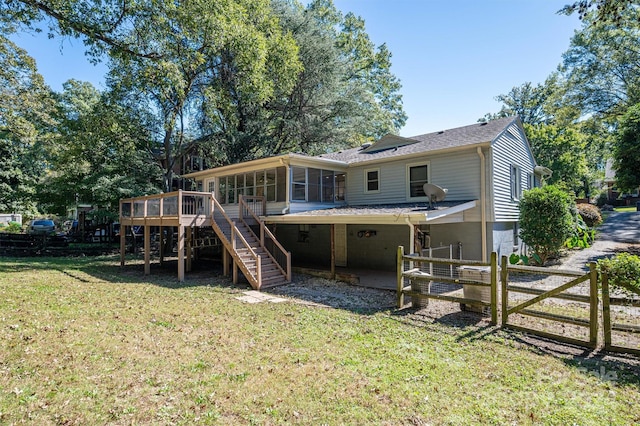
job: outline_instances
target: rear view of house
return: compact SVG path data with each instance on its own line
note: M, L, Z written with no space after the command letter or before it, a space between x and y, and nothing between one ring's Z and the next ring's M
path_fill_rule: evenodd
M338 266L357 269L395 270L396 251L399 244L414 252L442 246L454 247L457 255L466 259L486 260L491 250L506 255L519 250L518 231L518 203L523 191L540 182L535 161L518 117L508 117L408 138L388 135L373 143L356 148L315 156L288 154L195 172L185 176L196 181L198 191L212 194L220 208L232 219L240 217L242 199L259 200L265 204L257 215L289 254L294 265L328 268Z

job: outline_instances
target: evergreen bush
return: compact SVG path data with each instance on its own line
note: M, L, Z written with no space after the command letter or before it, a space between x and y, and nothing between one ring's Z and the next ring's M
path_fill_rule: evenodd
M574 204L572 199L569 195L553 185L548 185L541 188L535 188L525 192L520 202L520 235L524 243L529 247L539 256L541 265L546 262L550 256L558 252L573 234L575 227L574 215L570 212Z

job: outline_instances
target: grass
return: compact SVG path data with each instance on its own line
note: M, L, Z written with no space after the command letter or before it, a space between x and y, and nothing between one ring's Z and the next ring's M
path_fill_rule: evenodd
M615 206L614 211L619 212L634 212L637 210L635 204L634 206L616 207Z
M520 342L518 336L492 328L472 325L455 327L435 321L419 321L402 311L379 311L370 314L291 303L246 304L235 299L243 289L232 287L226 278L198 275L178 284L174 272L143 277L140 263L120 269L115 257L91 258L0 259L0 424L269 424L631 424L640 422L640 371L632 361L592 357L559 357ZM603 369L614 376L598 374Z

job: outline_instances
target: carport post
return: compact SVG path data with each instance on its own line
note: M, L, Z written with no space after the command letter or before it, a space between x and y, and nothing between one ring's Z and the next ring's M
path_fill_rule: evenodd
M336 267L335 244L335 225L331 223L330 228L330 239L331 261L331 279L335 281L336 275Z

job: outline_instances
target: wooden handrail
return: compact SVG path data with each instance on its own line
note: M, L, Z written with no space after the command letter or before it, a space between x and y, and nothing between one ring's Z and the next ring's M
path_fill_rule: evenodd
M218 230L222 238L226 238L215 219L215 212L216 210L220 212L231 227L231 241L228 242L232 249L237 252L236 242L236 238L241 242L242 248L246 249L251 256L256 262L256 276L252 278L257 280L258 285L261 285L261 257L254 251L240 232L238 232L234 222L228 216L213 194L211 192L210 196L212 201L213 207L212 212L211 210L212 223ZM251 272L245 267L249 273Z
M291 279L291 258L290 254L279 242L270 230L266 227L264 223L247 204L244 197L241 193L239 196L240 218L243 222L259 240L262 247L266 249L267 252L286 275L289 282ZM287 259L287 265L282 265L275 258L274 254L270 253L265 244L265 235L270 239L279 250ZM244 219L245 210L260 226L260 235L256 235ZM252 198L260 198L264 201L264 197L254 196Z

